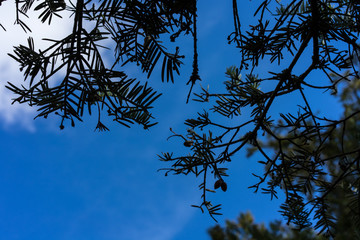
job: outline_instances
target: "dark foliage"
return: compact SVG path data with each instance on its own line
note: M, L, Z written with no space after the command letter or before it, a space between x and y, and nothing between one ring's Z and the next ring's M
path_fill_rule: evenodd
M69 119L74 126L74 119L81 120L85 111L91 114L94 106L98 114L97 130L108 130L100 121L101 112L105 111L112 119L126 126L136 122L147 128L155 124L150 111L152 104L160 95L145 83L141 83L137 80L128 78L124 70L123 66L131 62L136 63L149 78L156 65L161 65L161 81L174 82L174 73L179 74L182 56L177 46L175 52L169 52L159 38L164 35L174 42L180 34L190 34L196 43L196 1L191 0L185 1L162 0L156 1L138 1L122 0L86 1L82 0L76 1L76 5L71 4L67 6L64 0L48 0L36 2L32 0L16 1L17 13L16 23L20 25L25 31L31 31L23 19L30 10L38 11L41 21L51 24L52 17L61 17L62 11L71 11L73 21L73 29L66 38L58 40L52 39L45 39L51 42L51 46L46 49L37 51L31 38L28 41L28 46L18 46L10 56L20 63L20 70L24 72L26 86L19 87L9 82L8 88L19 96L13 102L25 103L38 107L39 111L38 117L46 117L50 114L54 113L62 117L60 128L64 128L64 120ZM114 46L113 51L115 60L112 66L106 66L103 60L101 49L109 46ZM194 60L194 74L197 75L197 59ZM91 25L94 29L86 29L84 24ZM193 85L198 78L191 77ZM111 39L114 44L110 44L105 39ZM194 53L197 58L196 49Z
M270 222L268 226L261 224L255 223L252 214L248 212L243 214L238 217L237 221L231 221L227 220L224 227L217 225L209 229L208 232L212 240L244 240L242 239L251 240L259 240L257 239L266 240L318 240L327 239L321 236L317 236L311 229L307 229L303 231L298 231L293 229L288 226L284 226L280 221L276 221Z
M277 191L281 190L285 196L281 211L286 220L300 229L307 228L314 222L316 229L328 236L336 236L337 215L333 213L329 196L337 191L345 193L350 216L356 226L360 226L360 179L360 151L356 125L360 111L356 104L350 105L341 118L335 119L314 110L309 94L313 95L316 90L321 94L331 92L336 95L341 82L347 90L349 85L358 82L359 37L360 25L360 4L353 0L292 0L286 1L262 0L255 13L256 22L244 31L241 27L236 0L233 0L234 32L229 35L228 41L236 46L241 56L238 66L227 68L225 90L217 89L215 93L205 89L196 94L196 101L212 103L212 115L208 111L200 112L196 118L185 121L189 128L186 134L174 133L191 152L187 155L178 157L171 153L165 153L159 158L172 164L166 171L176 174L193 174L202 178L202 201L198 208L207 210L212 217L220 213L220 204L214 206L207 198L207 193L214 191L212 186L225 192L229 186L226 181L227 169L222 165L231 161L238 152L246 147L263 155L264 174L256 176L259 182L251 187L277 198ZM22 18L31 10L38 11L41 21L50 24L53 17L60 17L63 11L71 11L74 29L63 40L48 39L52 45L46 49L37 51L33 40L29 37L28 46L18 46L10 56L20 63L20 70L24 72L26 86L19 87L9 82L8 88L16 94L15 102L27 103L39 109L38 117L46 117L50 114L58 114L62 119L60 129L64 128L64 120L69 120L73 126L76 119L80 121L86 111L91 114L94 106L98 114L97 130L109 130L100 120L101 113L105 111L112 119L126 126L136 122L147 128L153 125L150 109L159 94L146 84L127 77L122 67L128 63L136 63L149 78L157 64L161 66L162 81L173 82L175 73L179 74L182 56L178 47L171 53L159 39L167 35L172 43L181 34L190 34L194 41L193 72L188 83L192 86L199 80L197 47L196 0L164 0L152 1L129 0L77 1L75 5L68 5L62 0L22 0L16 1L17 13L16 22L26 31L31 31ZM301 96L291 112L283 112L275 116L269 115L276 101L296 93ZM110 66L105 65L100 49L106 47L105 39L113 40L115 62ZM265 62L273 64L275 69L263 74L260 66ZM213 113L222 116L224 120L213 121ZM92 22L93 29L85 29L85 22ZM251 113L248 118L239 115L246 111ZM356 92L351 101L358 103L358 97ZM314 72L321 75L320 79L311 77Z
M212 103L211 111L200 112L198 116L185 122L189 129L186 135L178 134L173 135L193 143L189 147L190 153L183 156L176 156L171 153L164 153L160 159L173 164L165 171L186 175L191 173L202 178L202 202L198 207L202 210L207 209L211 216L220 214L220 205L213 206L206 194L212 190L213 180L217 189L220 181L226 183L227 169L222 166L232 161L239 151L246 148L263 156L259 163L264 166L264 174L255 176L259 181L250 188L277 197L280 190L286 196L280 211L289 224L293 224L299 229L308 228L313 223L315 228L326 236L333 237L337 234L336 229L337 215L332 211L333 203L329 200L329 196L340 189L346 196L344 200L349 208L349 216L359 230L360 222L360 196L359 192L360 174L360 149L356 125L360 115L358 92L350 96L355 103L347 107L345 115L337 119L331 118L330 113L314 111L313 101L317 94L331 93L336 96L340 85L350 91L352 84L358 84L358 60L359 46L357 42L360 29L360 5L358 1L342 0L335 1L323 0L262 1L254 14L258 20L245 31L241 31L236 4L234 0L234 31L229 37L229 42L234 43L239 50L242 57L238 67L229 67L226 72L225 90L216 89L213 93L206 89L197 95L196 101ZM288 101L286 97L296 95L300 96L290 112L283 112L271 117L271 112L277 100ZM265 62L273 64L274 70L265 73L260 68ZM240 115L244 112L250 113L248 118ZM265 143L272 143L269 148ZM330 164L336 167L329 168Z

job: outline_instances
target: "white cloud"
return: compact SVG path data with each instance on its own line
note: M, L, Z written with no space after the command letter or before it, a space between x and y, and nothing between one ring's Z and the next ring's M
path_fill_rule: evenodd
M33 32L25 33L19 25L14 25L16 14L15 1L4 1L0 7L0 23L6 28L6 32L0 29L2 37L0 48L0 125L6 128L13 127L17 128L20 126L30 131L35 131L33 119L36 111L25 104L17 104L11 105L12 99L16 96L5 87L6 83L10 82L18 86L23 85L23 76L16 61L9 57L7 54L12 52L13 46L17 46L20 44L27 45L27 38L30 36L34 38L36 49L44 49L49 43L40 39L45 38L50 38L59 39L68 34L71 30L71 21L66 15L61 19L54 17L50 26L46 23L42 24L37 16L39 12L33 13L29 13L29 18L22 16L22 18L31 29ZM36 7L37 2L33 3Z

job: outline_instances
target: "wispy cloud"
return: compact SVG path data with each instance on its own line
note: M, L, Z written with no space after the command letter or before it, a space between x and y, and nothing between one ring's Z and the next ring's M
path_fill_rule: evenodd
M0 48L0 117L1 125L6 128L20 127L31 131L35 131L33 119L36 111L25 104L11 104L14 94L5 88L6 83L10 82L18 86L24 83L22 73L20 73L18 63L7 55L12 52L13 46L17 46L20 44L27 45L27 38L31 36L35 41L35 49L44 49L49 43L40 39L45 38L51 38L58 39L67 34L71 29L71 23L65 15L62 19L53 18L51 25L41 23L37 16L41 12L29 13L29 18L23 17L23 19L31 29L33 32L25 33L19 25L13 25L16 15L15 1L5 1L0 7L1 24L6 28L5 32L1 29L0 29L2 37Z
M195 213L195 210L184 203L194 201L194 197L189 194L179 193L175 188L169 192L162 189L154 190L153 183L143 182L141 186L137 183L124 187L109 185L96 194L87 197L83 209L74 214L73 218L69 219L63 237L58 239L79 239L80 236L92 236L91 239L114 240L120 239L125 240L136 240L140 239L155 240L170 240L174 239L176 235L184 229Z
M191 209L186 205L178 198L176 199L168 199L169 206L152 206L151 205L147 206L147 210L151 211L148 213L144 212L144 215L133 222L127 226L125 225L121 231L120 235L114 235L113 237L108 239L118 239L121 235L121 239L132 240L140 239L157 240L170 240L174 238L178 233L182 231L194 213L193 209Z

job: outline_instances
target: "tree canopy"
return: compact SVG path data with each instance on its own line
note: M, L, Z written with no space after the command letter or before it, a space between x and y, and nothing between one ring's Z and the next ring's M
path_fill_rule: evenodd
M244 239L281 240L315 240L327 239L321 236L317 236L311 229L307 229L303 231L298 231L291 228L287 226L282 224L281 221L274 221L270 222L267 226L263 224L259 224L254 222L254 218L250 212L240 214L236 221L227 220L224 227L217 225L209 229L208 232L212 240L239 240Z
M264 174L254 176L259 179L257 184L250 187L276 198L280 190L286 196L280 210L287 221L300 229L307 228L313 223L316 229L330 236L334 236L333 226L336 220L329 210L329 194L338 189L343 181L351 176L352 179L347 187L355 191L346 197L353 207L351 213L358 227L360 222L358 186L359 182L359 141L347 142L346 138L353 129L349 122L355 121L359 113L358 108L349 107L345 115L335 119L330 112L320 112L313 105L317 94L337 94L340 83L347 85L358 81L358 57L359 15L360 5L353 1L295 1L261 1L255 13L258 20L245 31L240 28L240 20L235 7L234 14L235 30L229 37L229 42L236 44L241 56L239 66L229 67L226 72L225 90L215 89L213 93L204 87L195 100L213 105L210 111L199 112L197 117L185 121L189 128L186 134L173 133L175 137L180 137L189 148L190 154L177 156L172 153L163 153L161 160L173 163L167 170L176 174L193 174L204 179L200 187L202 191L202 202L198 207L202 210L206 208L212 217L220 213L221 204L213 205L208 198L208 193L219 187L225 192L227 188L225 164L232 161L240 150L250 146L264 158L258 161L264 166ZM274 116L271 110L275 108L277 100L296 95L299 96L289 112L281 111ZM262 64L271 62L275 69L265 73L261 69ZM336 173L327 168L329 163L338 164ZM273 144L271 149L266 149L262 143L265 140ZM331 144L336 145L329 154L323 150ZM221 115L223 120L213 120L215 115ZM335 135L342 136L334 143Z
M313 228L309 227L303 231L299 231L295 226L282 224L281 221L276 220L267 225L261 224L256 224L253 217L250 212L245 213L241 213L236 222L227 220L224 227L217 225L209 229L209 233L213 240L238 239L325 239L330 235L336 236L335 239L358 239L360 235L356 213L358 208L357 204L358 188L353 183L358 180L356 174L350 174L341 179L326 196L328 222L323 222L319 221L316 227L320 230L316 232ZM335 129L332 136L332 141L324 144L322 155L329 157L339 152L341 147L351 148L358 144L358 135L359 121L358 117L354 117L347 125L348 131L343 132L342 129ZM351 111L359 108L359 95L360 87L358 81L353 81L341 90L337 95L339 99L343 104L343 117L348 116ZM347 163L344 163L345 159L340 158L335 161L329 161L325 162L325 166L328 172L333 176L341 175ZM263 148L277 150L277 144L275 141L269 140L260 143ZM328 234L324 234L318 235L317 233L325 229L329 230ZM289 144L285 147L289 152L294 147ZM256 147L251 147L248 153L251 155ZM331 179L332 183L337 179ZM314 198L309 197L310 201ZM344 140L343 144L339 143ZM276 179L271 180L276 182Z
M352 0L264 0L252 4L258 4L253 25L242 27L237 0L232 0L234 30L229 34L228 41L239 52L240 60L226 70L225 88L210 90L203 87L201 92L196 92L193 100L204 103L204 108L211 108L184 122L189 127L186 133L173 132L189 150L188 154L163 153L159 158L171 165L164 171L176 174L193 174L201 179L202 201L197 207L208 211L213 218L220 213L221 204L212 204L207 193L219 188L223 191L227 190L227 168L223 166L232 161L241 150L247 148L263 155L259 163L264 165L264 174L255 176L259 182L251 187L256 191L260 190L276 198L280 190L285 196L281 211L286 220L300 229L308 228L313 221L317 230L334 237L334 224L336 220L329 207L329 196L340 187L349 194L346 198L352 207L350 213L356 224L360 226L359 195L360 151L356 135L349 134L354 131L360 110L353 104L348 107L344 115L337 119L327 112L320 112L314 106L313 99L317 94L330 93L336 95L340 86L349 86L358 82L358 65L360 18L360 3ZM145 83L128 77L124 66L132 62L137 64L149 78L156 65L161 65L161 81L174 81L174 75L179 74L182 56L174 43L181 34L188 34L193 40L193 71L188 82L190 100L193 85L199 80L197 45L197 0L161 0L157 1L139 0L116 0L90 1L78 0L75 4L57 0L25 0L16 2L17 13L16 22L26 31L31 31L23 19L30 10L38 11L42 22L51 24L52 17L59 17L62 11L71 11L74 27L64 39L46 39L52 44L47 49L36 50L32 39L28 38L28 46L19 45L10 56L18 62L26 80L25 85L19 86L9 83L7 87L17 95L13 102L26 103L39 109L38 117L46 117L51 114L57 114L61 119L60 129L64 128L67 119L74 126L76 120L82 121L83 113L97 111L97 130L109 130L100 120L103 113L125 127L137 122L147 129L155 124L151 113L152 103L161 95ZM292 109L273 114L277 101L292 96L299 96ZM100 49L107 47L113 51L115 60L110 67L105 64ZM274 67L265 73L261 66L266 63ZM174 46L174 51L168 51L165 46ZM112 45L104 42L108 39L112 39ZM170 41L162 41L165 35ZM327 167L333 164L335 171ZM351 100L358 99L356 94Z
M107 0L98 2L80 0L68 5L62 0L49 0L37 2L33 0L16 1L17 14L16 21L25 31L32 31L23 19L29 11L38 11L41 22L51 24L53 17L61 17L61 11L70 11L73 16L73 28L64 39L45 39L51 43L50 47L37 51L32 37L28 39L28 46L19 45L10 56L18 62L27 84L20 87L9 82L7 87L17 95L14 102L26 103L37 108L39 112L37 117L46 117L50 114L56 113L62 120L59 128L64 129L64 119L71 120L71 125L75 125L75 120L82 120L85 111L91 114L94 107L98 114L97 130L109 130L99 119L103 111L115 121L126 126L133 123L138 123L148 128L154 125L153 117L150 111L152 104L160 95L146 83L142 83L135 79L128 78L123 66L132 62L137 64L149 78L156 65L161 65L161 81L174 82L174 73L179 74L182 56L178 47L172 52L168 51L159 38L166 33L172 42L176 41L177 37L183 33L191 35L194 39L194 71L189 83L195 83L199 78L197 74L196 39L196 6L194 1L117 1ZM111 46L115 59L111 66L107 66L104 62L101 48L108 48ZM104 43L105 39L111 39L113 43ZM54 84L56 78L61 79L58 83Z

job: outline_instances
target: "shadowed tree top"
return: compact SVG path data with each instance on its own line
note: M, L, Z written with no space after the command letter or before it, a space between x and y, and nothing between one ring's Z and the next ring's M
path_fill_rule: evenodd
M267 226L263 224L259 224L254 222L254 218L250 212L240 214L236 221L227 220L224 227L217 225L209 229L208 232L212 240L240 240L247 239L259 240L257 239L266 240L320 240L327 239L321 236L317 236L311 229L307 229L303 231L298 231L293 229L288 226L284 226L280 221L274 221L270 222Z

